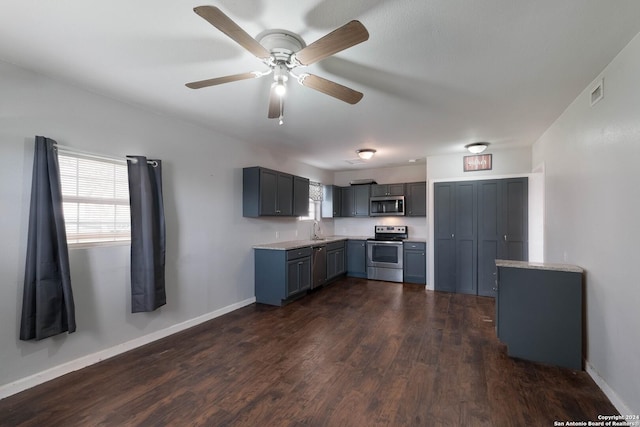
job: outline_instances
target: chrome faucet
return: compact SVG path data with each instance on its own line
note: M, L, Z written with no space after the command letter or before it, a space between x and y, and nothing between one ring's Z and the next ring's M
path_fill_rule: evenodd
M321 239L318 233L320 231L320 227L317 221L315 221L313 222L312 231L312 240L319 240Z

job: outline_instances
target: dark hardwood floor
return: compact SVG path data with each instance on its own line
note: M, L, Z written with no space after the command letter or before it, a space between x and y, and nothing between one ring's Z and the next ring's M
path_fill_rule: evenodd
M618 412L586 373L510 359L494 334L494 299L426 291L424 287L346 278L282 308L254 304L178 334L57 379L0 401L0 426L8 426L330 426L439 426L552 426L554 421L596 420L599 414L614 414Z

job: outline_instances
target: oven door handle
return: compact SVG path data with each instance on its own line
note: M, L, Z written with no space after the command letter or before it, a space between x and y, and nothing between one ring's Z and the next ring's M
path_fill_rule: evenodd
M399 241L368 241L368 244L372 245L395 246L402 246L403 244L403 242Z

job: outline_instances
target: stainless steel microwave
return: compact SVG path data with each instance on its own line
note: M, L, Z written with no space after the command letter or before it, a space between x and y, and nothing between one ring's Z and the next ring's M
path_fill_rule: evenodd
M370 197L370 216L405 216L405 196L381 196L379 197Z

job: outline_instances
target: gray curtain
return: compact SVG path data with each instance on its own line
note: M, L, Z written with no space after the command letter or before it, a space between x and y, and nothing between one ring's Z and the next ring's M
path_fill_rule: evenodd
M20 340L43 339L67 331L71 333L76 330L74 301L71 286L68 250L63 212L58 159L53 140L36 135L29 221L25 275L20 333Z
M166 304L165 281L165 257L166 237L162 190L161 160L150 160L142 156L127 156L130 200L131 224L131 282L132 312L145 312L154 311L159 307Z

